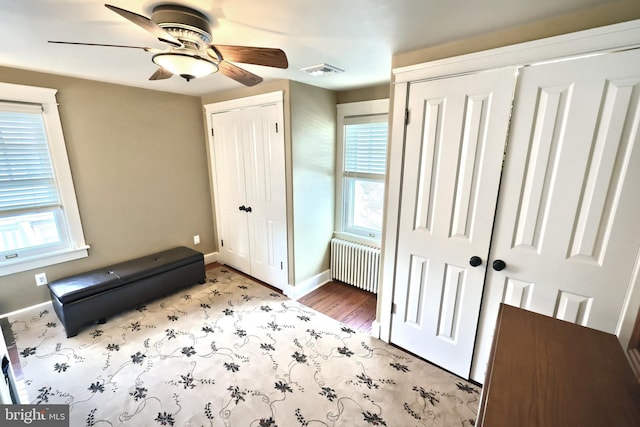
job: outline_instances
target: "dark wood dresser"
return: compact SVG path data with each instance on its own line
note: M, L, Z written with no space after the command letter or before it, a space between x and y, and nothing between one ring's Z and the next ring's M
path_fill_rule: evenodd
M500 309L492 350L482 394L477 426L490 427L534 426L547 427L559 427L588 426L609 427L640 426L640 385L634 375L617 338L613 335L503 304Z

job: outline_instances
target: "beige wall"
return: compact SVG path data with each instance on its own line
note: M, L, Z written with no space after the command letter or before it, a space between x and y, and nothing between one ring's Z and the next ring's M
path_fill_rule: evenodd
M573 32L632 20L640 18L640 0L620 0L609 2L603 5L563 15L499 31L492 32L456 41L435 46L426 46L422 49L410 52L395 54L392 60L392 67L396 68L450 57L539 39Z
M390 90L390 84L385 84L350 90L341 91L337 93L337 103L339 104L365 101L389 98Z
M278 91L284 91L286 97L289 90L289 80L276 80L274 81L264 82L252 87L239 86L238 88L209 94L201 97L203 105L253 96Z
M0 82L56 88L64 135L86 240L91 247L87 258L0 278L0 314L49 300L47 287L36 287L34 277L36 272L46 272L49 281L179 245L189 246L204 253L214 252L215 244L205 152L205 140L201 98L173 94L34 72L0 67ZM193 234L200 234L201 245L193 246Z
M299 283L325 271L330 268L330 258L329 245L334 229L335 189L335 168L336 96L335 92L291 81L291 130L292 134L293 186L295 257L295 284Z

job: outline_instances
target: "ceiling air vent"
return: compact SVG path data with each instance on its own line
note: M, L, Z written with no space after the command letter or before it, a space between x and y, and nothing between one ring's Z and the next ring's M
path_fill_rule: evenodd
M335 74L340 73L345 71L334 66L324 63L321 64L315 65L310 67L302 68L300 70L308 73L314 76L321 76L331 74Z

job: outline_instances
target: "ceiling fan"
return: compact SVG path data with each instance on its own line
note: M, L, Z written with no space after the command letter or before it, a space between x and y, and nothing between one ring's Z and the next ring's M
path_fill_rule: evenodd
M281 49L271 48L212 44L212 37L208 18L203 14L190 8L173 4L164 4L156 6L153 10L151 18L105 3L107 8L118 14L152 34L160 41L169 45L166 49L158 49L136 46L58 41L49 41L49 43L141 49L153 54L152 61L159 67L148 80L158 80L170 78L174 74L182 77L188 81L192 79L208 75L217 71L247 86L252 86L262 82L262 78L228 61L287 69L289 64L286 55Z

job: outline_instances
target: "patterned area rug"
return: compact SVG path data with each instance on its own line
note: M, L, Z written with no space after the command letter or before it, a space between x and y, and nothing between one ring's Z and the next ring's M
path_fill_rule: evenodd
M478 406L479 388L367 335L357 333L352 329L221 266L207 272L207 282L110 319L106 324L88 327L69 340L51 306L13 316L9 320L16 342L30 403L62 403L70 405L71 426L231 426L235 427L376 426L449 426L474 425Z

